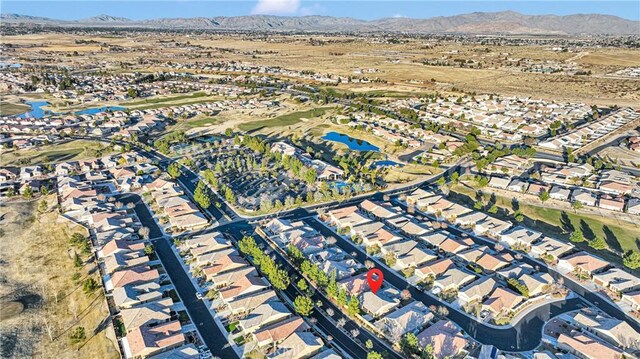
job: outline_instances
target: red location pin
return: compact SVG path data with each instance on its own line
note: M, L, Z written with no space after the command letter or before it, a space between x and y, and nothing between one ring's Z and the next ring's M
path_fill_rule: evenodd
M375 268L368 270L367 277L367 281L371 289L374 294L379 290L383 282L383 274L379 269Z

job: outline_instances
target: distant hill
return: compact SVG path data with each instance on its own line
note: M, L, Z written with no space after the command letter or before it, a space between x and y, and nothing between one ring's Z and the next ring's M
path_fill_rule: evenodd
M640 21L633 21L614 16L597 14L580 14L563 16L551 15L525 15L511 11L502 12L477 12L452 16L422 19L406 18L385 18L368 21L343 17L317 16L281 16L259 15L229 17L165 18L146 20L135 20L107 15L100 15L83 20L68 21L14 14L1 14L0 18L6 23L31 23L64 26L129 27L167 29L238 30L261 31L366 32L442 33L497 34L555 34L574 35L583 34L640 35Z

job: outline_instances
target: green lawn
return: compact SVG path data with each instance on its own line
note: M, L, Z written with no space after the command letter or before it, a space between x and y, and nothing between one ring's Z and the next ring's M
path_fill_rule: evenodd
M208 118L201 119L197 120L189 121L184 122L184 125L193 128L198 127L202 127L217 123L221 121L219 118L210 117Z
M585 237L590 240L597 236L604 238L611 250L596 250L588 246L587 242L576 244L579 248L593 253L611 262L622 264L621 257L614 252L620 253L629 250L640 251L640 225L618 220L612 217L606 217L576 213L572 211L565 211L557 209L542 207L533 203L519 203L514 207L520 209L525 216L523 224L528 227L539 231L552 237L567 241L571 232L577 228L581 229ZM473 203L476 199L474 193L471 189L458 185L451 192L451 196L457 201L473 208ZM508 213L513 213L514 205L511 198L497 196L493 199L500 210L495 216L501 219L511 219ZM485 203L491 201L491 193L484 193Z
M249 122L241 124L237 127L242 131L247 132L264 128L289 126L298 123L303 118L312 118L322 116L333 107L322 107L304 111L299 111L283 115L270 119Z
M28 150L10 151L5 152L0 155L0 162L4 165L25 165L47 163L54 163L67 161L94 158L113 153L105 146L96 142L83 140L74 140L72 141L44 146Z
M26 112L30 109L30 106L23 104L19 104L7 102L0 102L0 116L14 115Z

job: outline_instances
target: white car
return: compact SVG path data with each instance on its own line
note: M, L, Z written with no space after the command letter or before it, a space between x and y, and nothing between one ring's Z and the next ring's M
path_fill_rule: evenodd
M198 300L202 300L203 297L201 293L200 292L196 292L196 297Z

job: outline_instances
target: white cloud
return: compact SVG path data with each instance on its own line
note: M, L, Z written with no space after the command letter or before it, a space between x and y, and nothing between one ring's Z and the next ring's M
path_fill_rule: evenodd
M252 11L252 14L258 14L281 15L296 15L300 7L300 0L259 0L255 6Z
M303 16L316 15L322 14L326 12L326 9L318 3L314 3L312 6L302 7L299 10L299 14Z
M391 17L396 18L404 18L407 17L401 14L395 14Z

